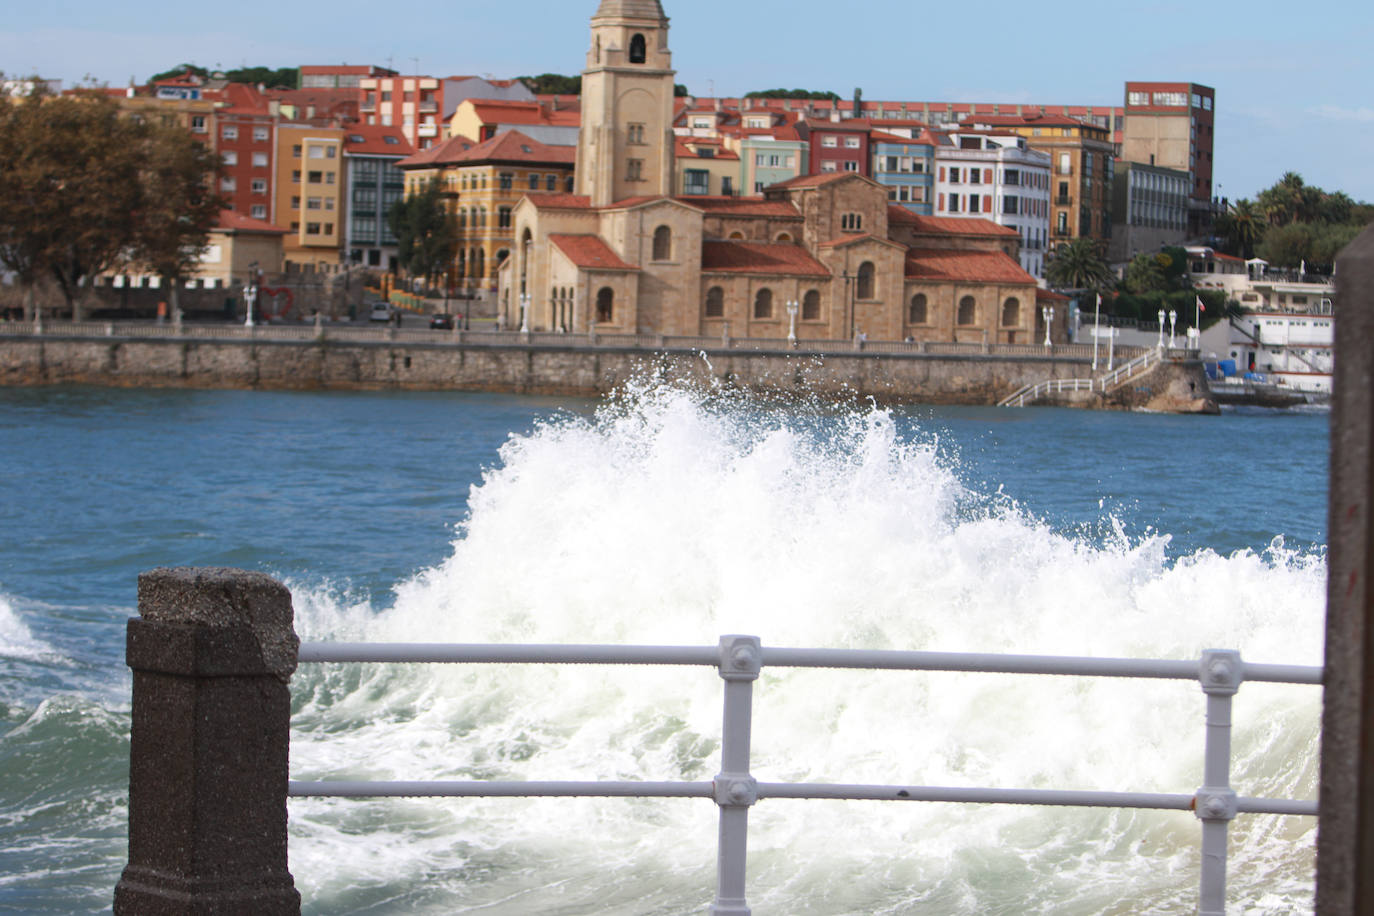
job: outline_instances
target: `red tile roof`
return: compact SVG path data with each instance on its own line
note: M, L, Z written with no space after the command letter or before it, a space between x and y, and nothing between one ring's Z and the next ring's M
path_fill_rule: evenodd
M706 159L716 159L730 161L738 161L739 156L732 151L721 148L719 140L705 140L698 138L687 139L677 138L675 145L675 155L679 158ZM692 147L705 147L712 151L707 154L703 154Z
M817 186L848 177L856 173L842 172L836 172L826 173L825 172L802 176L773 184L769 188L788 188Z
M913 227L915 231L920 233L988 237L1015 237L1020 234L1013 228L1002 226L982 218L944 217L928 216L914 213L901 205L888 204L889 224L897 223Z
M576 157L576 148L568 145L552 145L539 142L516 130L507 130L468 149L456 152L447 162L472 164L484 162L504 162L534 164L573 164Z
M639 268L622 261L600 236L590 235L551 234L549 238L578 268L589 269L633 271Z
M520 124L562 126L580 126L580 108L554 108L535 101L485 100L469 99L475 114L483 124Z
M800 220L802 216L799 210L788 201L769 200L759 197L746 197L692 196L677 198L680 202L702 210L708 214L715 215L783 218Z
M447 164L475 146L476 142L462 135L455 135L427 149L419 151L396 164L402 168L437 167Z
M702 271L825 277L831 276L829 269L813 257L801 246L788 243L773 243L717 240L702 242Z
M348 127L344 137L345 155L387 155L409 157L416 151L399 126L363 125L355 124Z
M957 250L953 249L909 249L906 256L905 278L919 280L1019 284L1034 285L1036 281L1016 262L1002 251Z
M531 203L541 209L592 209L589 196L557 192L530 192L525 195Z
M960 123L964 126L981 124L1010 127L1029 126L1052 127L1093 127L1100 130L1107 130L1074 118L1063 115L1041 114L1037 112L1023 115L1003 115L971 114Z
M1038 301L1049 301L1053 302L1062 301L1066 302L1071 301L1071 297L1051 290L1041 288L1037 288L1036 297Z
M214 229L219 231L233 233L252 233L285 235L290 231L261 220L255 219L232 210L220 210Z

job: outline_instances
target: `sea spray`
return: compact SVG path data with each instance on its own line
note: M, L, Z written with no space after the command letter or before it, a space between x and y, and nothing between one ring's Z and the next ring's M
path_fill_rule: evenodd
M902 432L889 411L778 407L734 393L652 384L602 406L593 417L563 416L510 439L472 491L449 558L397 587L389 606L375 608L325 589L296 587L298 626L305 638L392 641L713 644L721 633L754 633L767 645L1195 658L1204 647L1239 648L1249 661L1320 664L1323 558L1275 544L1263 552L1169 554L1167 533L1132 538L1105 516L1102 535L1063 533L1004 498L971 490L933 431ZM1200 783L1204 699L1197 684L936 673L766 670L756 685L752 770L758 779L1190 792ZM721 682L711 669L412 665L304 667L295 680L294 778L709 780L718 766ZM1195 908L1198 823L1187 813L769 800L751 810L749 895L757 913L1182 913ZM293 801L292 866L311 911L699 913L713 886L715 808L701 800ZM1245 685L1237 699L1234 783L1241 794L1314 797L1319 699L1316 689ZM1311 906L1311 819L1241 816L1234 828L1231 898L1251 913L1284 913Z

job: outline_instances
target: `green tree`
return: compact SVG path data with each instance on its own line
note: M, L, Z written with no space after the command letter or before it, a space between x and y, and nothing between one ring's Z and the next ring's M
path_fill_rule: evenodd
M820 91L801 89L772 89L770 90L752 91L745 94L744 98L774 98L827 100L838 101L841 97L832 91Z
M1100 291L1109 289L1115 284L1115 277L1103 257L1098 243L1091 239L1081 238L1059 244L1046 264L1045 271L1046 278L1051 286L1060 289L1087 289Z
M1124 282L1126 288L1129 292L1138 294L1146 292L1167 289L1168 282L1157 256L1147 253L1139 253L1127 265Z
M208 246L209 234L226 202L214 189L220 160L218 156L179 127L150 123L143 138L140 183L141 196L132 242L127 253L131 260L167 281L173 314L179 311L178 293L182 281L195 269Z
M255 85L260 84L270 89L295 89L299 87L300 77L299 67L272 68L264 66L256 66L230 70L225 73L225 78L232 82L243 83Z
M202 79L208 79L211 75L206 68L190 63L184 63L175 67L149 77L148 82L152 83L163 80L179 77L188 71Z
M581 77L550 73L545 73L537 76L524 76L518 77L530 91L536 94L580 95L581 87Z
M395 203L388 214L389 225L398 242L398 259L401 266L412 276L429 280L448 269L454 258L458 247L458 237L456 221L444 207L439 180L433 178L421 191Z

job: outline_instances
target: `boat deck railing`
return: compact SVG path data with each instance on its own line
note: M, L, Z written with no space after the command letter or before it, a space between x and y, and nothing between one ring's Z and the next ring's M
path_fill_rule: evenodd
M309 642L299 646L300 663L396 663L674 665L713 667L724 682L719 772L711 782L591 781L439 781L425 782L289 781L289 796L372 797L456 796L461 797L692 797L712 800L720 809L716 891L709 913L747 916L746 877L748 814L753 804L774 799L823 799L1135 808L1193 811L1201 823L1201 868L1198 912L1207 916L1225 912L1228 825L1238 814L1317 815L1317 801L1238 796L1230 781L1232 699L1244 681L1321 685L1321 667L1249 663L1234 650L1206 650L1196 660L1179 660L771 647L752 636L726 635L715 646L366 644ZM759 782L750 770L753 683L764 668L821 668L1189 680L1199 684L1205 697L1205 744L1200 788L1173 794L1123 791L769 782Z

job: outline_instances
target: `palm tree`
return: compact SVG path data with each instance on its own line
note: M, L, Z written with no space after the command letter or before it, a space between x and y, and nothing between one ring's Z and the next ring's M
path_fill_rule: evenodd
M1254 249L1262 234L1259 223L1260 214L1255 204L1248 199L1242 199L1231 205L1228 214L1230 218L1229 234L1240 255L1248 260L1254 257Z
M1063 289L1081 289L1104 290L1113 286L1116 278L1103 258L1098 242L1087 238L1080 238L1059 244L1045 268L1046 278L1052 287Z

